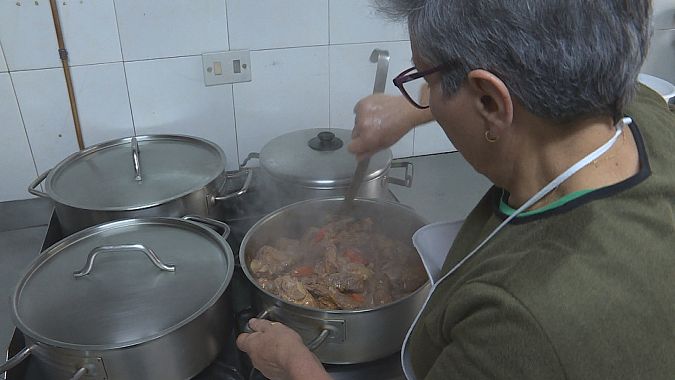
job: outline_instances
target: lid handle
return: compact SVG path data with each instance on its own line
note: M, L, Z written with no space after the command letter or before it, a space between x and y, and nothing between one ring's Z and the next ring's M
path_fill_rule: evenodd
M85 266L79 271L73 273L74 277L79 278L88 275L92 270L95 258L101 253L117 252L124 251L142 251L154 265L161 270L165 271L174 272L176 266L164 264L159 258L153 250L141 244L127 244L125 245L102 246L94 248L89 254Z
M134 168L135 176L135 181L142 181L141 171L140 156L140 151L139 147L138 142L135 136L131 138L132 154L132 159Z
M336 137L334 133L327 131L323 131L318 133L318 135L308 141L308 146L313 149L319 151L335 151L343 146L343 142L340 138Z

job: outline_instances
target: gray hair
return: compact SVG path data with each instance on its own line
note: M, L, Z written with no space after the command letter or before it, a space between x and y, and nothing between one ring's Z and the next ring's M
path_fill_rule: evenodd
M563 123L594 116L611 116L617 121L635 93L638 73L646 56L652 31L650 0L375 0L378 9L393 19L407 19L412 43L418 55L428 64L435 65L452 62L458 63L443 71L443 89L449 96L455 93L471 70L480 68L493 72L505 83L512 95L519 100L528 111L540 117Z

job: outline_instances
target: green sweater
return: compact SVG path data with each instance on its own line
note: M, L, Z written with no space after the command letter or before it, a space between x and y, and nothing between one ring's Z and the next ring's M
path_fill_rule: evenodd
M640 152L641 168L638 174L620 183L590 192L562 206L533 215L516 218L436 289L412 335L410 345L413 366L418 379L675 379L675 118L658 94L642 86L628 113L636 122L631 126ZM469 216L452 247L444 268L446 272L490 233L505 217L499 210L500 189L491 188Z

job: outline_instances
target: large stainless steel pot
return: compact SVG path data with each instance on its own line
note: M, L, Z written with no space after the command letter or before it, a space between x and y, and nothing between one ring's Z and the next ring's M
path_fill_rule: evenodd
M262 171L259 180L268 199L277 198L279 207L303 200L344 195L350 184L357 165L356 157L347 150L347 146L351 141L351 130L331 128L333 129L308 129L291 132L277 137L268 142L259 153L251 153L242 165L245 166L250 159L258 158ZM389 184L411 187L413 178L413 164L409 162L392 162L392 152L387 148L374 155L371 159L366 174L357 194L358 198L388 199ZM405 168L404 178L396 178L391 175L391 168Z
M270 214L262 219L251 228L242 241L239 257L241 266L248 279L255 285L255 306L263 317L283 322L298 332L322 362L333 364L346 364L366 362L385 357L400 350L406 333L423 303L429 290L428 283L410 295L389 304L377 308L361 310L322 310L296 305L285 301L260 287L249 270L250 257L263 245L268 244L280 236L297 237L308 228L322 219L324 215L338 212L343 203L343 198L328 198L303 201L285 207ZM355 199L351 213L357 217L370 217L391 236L410 240L415 231L427 223L410 208L398 203L359 199Z
M162 216L179 217L186 215L196 215L216 217L213 212L216 202L243 194L248 188L251 171L246 172L249 176L241 190L223 196L219 195L227 179L225 154L219 146L206 140L190 136L172 135L145 135L108 141L73 154L62 161L58 165L39 176L29 187L29 193L53 200L63 231L66 235L96 224L122 219ZM37 186L44 181L44 192L37 190Z
M15 324L26 337L26 349L0 367L0 375L31 354L49 380L76 379L124 380L133 379L184 380L197 374L212 362L223 345L231 325L229 300L226 293L235 266L233 253L223 237L198 223L174 218L147 218L116 221L92 227L65 238L42 253L29 267L12 296L11 309Z

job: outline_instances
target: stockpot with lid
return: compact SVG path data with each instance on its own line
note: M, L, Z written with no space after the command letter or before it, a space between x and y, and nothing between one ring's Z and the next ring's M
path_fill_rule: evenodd
M291 132L272 139L261 149L260 153L251 153L241 166L245 166L250 159L258 159L262 170L258 179L266 196L272 198L277 197L280 201L279 207L302 200L338 196L343 196L350 184L357 165L356 157L346 149L351 140L351 130L331 128L332 129L308 129ZM391 150L386 149L377 153L371 158L367 172L357 194L358 198L387 199L389 190L388 185L392 184L411 187L413 178L413 164L409 162L392 162L393 156ZM392 168L405 168L404 178L393 177L390 172Z
M31 263L14 291L11 301L11 313L15 324L26 338L26 348L6 363L0 364L0 375L31 355L41 368L47 380L76 379L119 380L133 379L162 380L184 380L198 374L212 362L223 345L232 322L227 291L235 265L232 251L225 238L199 223L177 218L142 218L110 222L85 229L65 238L46 250ZM207 224L222 226L223 236L229 231L228 226L213 220Z
M112 140L88 148L71 155L33 181L28 190L31 194L52 200L63 231L66 235L96 224L119 219L160 216L179 217L186 215L198 215L220 219L214 212L216 203L246 193L250 180L251 170L236 173L235 175L247 174L248 178L241 189L231 194L220 195L228 176L226 169L226 156L219 146L205 139L181 135L144 135ZM36 189L41 182L44 186L44 192Z

